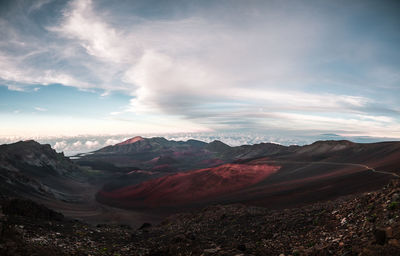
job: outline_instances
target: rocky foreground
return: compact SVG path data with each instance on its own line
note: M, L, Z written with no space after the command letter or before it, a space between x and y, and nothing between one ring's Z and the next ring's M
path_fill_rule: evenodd
M79 221L66 219L62 215L30 201L21 199L1 199L2 210L0 228L0 255L152 255L300 255L400 255L400 181L394 181L379 191L346 197L331 201L298 208L279 211L270 211L264 208L250 207L242 205L212 206L196 212L175 215L168 218L156 227L146 223L138 230L132 230L129 226L119 225L103 225L91 226Z

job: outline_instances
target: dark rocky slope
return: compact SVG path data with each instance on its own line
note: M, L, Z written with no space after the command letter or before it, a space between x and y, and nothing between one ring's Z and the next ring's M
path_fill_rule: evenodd
M322 203L316 203L305 207L274 211L263 208L239 205L211 206L197 212L180 214L169 217L159 225L153 227L147 223L137 230L131 230L128 226L108 225L91 226L84 223L61 218L57 215L51 214L42 207L27 202L27 211L22 210L23 201L16 204L20 208L16 211L10 211L8 206L16 203L7 199L2 199L3 212L0 216L0 255L7 255L287 255L362 255L369 256L378 255L387 256L400 255L400 185L398 179L378 191L345 197ZM28 214L35 211L35 216Z
M82 179L82 172L80 168L61 153L58 153L47 144L43 145L31 140L27 141L21 141L16 143L0 145L0 193L4 195L37 196L68 200L68 192L71 192L67 185L68 181L72 181Z

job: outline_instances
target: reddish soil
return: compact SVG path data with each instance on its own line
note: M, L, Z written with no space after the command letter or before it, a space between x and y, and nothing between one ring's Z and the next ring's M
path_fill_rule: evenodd
M273 173L277 172L280 166L268 165L266 164L260 165L230 164L226 164L217 167L197 170L189 172L184 172L144 182L138 185L130 186L111 191L100 191L98 194L98 199L103 202L105 201L112 204L116 203L120 206L132 208L135 207L166 207L184 205L189 205L201 201L205 201L235 191L240 190L258 183L264 180Z
M129 139L120 143L116 144L116 146L126 145L128 144L132 144L138 141L144 140L145 139L140 136L136 136L136 137Z

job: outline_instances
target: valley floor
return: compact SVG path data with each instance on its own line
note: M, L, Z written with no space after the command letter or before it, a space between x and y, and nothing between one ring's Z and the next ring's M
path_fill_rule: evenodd
M76 195L77 201L63 201L53 198L45 197L41 198L36 196L31 199L59 212L71 219L79 220L94 225L99 223L106 224L125 224L135 228L141 227L139 226L145 222L158 223L167 215L164 215L152 212L147 212L130 210L126 210L105 205L98 202L95 197L96 193L102 185L100 184L93 184L86 182L81 183L77 182L73 184L71 191L79 191L79 194Z

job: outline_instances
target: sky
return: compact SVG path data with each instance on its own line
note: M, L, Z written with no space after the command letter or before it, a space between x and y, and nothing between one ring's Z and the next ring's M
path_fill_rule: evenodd
M299 0L228 0L203 1L179 0L137 0L131 1L77 0L73 1L43 0L34 1L0 0L0 142L6 143L21 139L31 138L50 143L59 151L88 151L134 135L165 136L171 138L200 138L207 141L215 137L233 145L269 141L285 144L309 143L317 139L349 139L362 142L367 141L400 140L400 1L376 0L303 1Z

